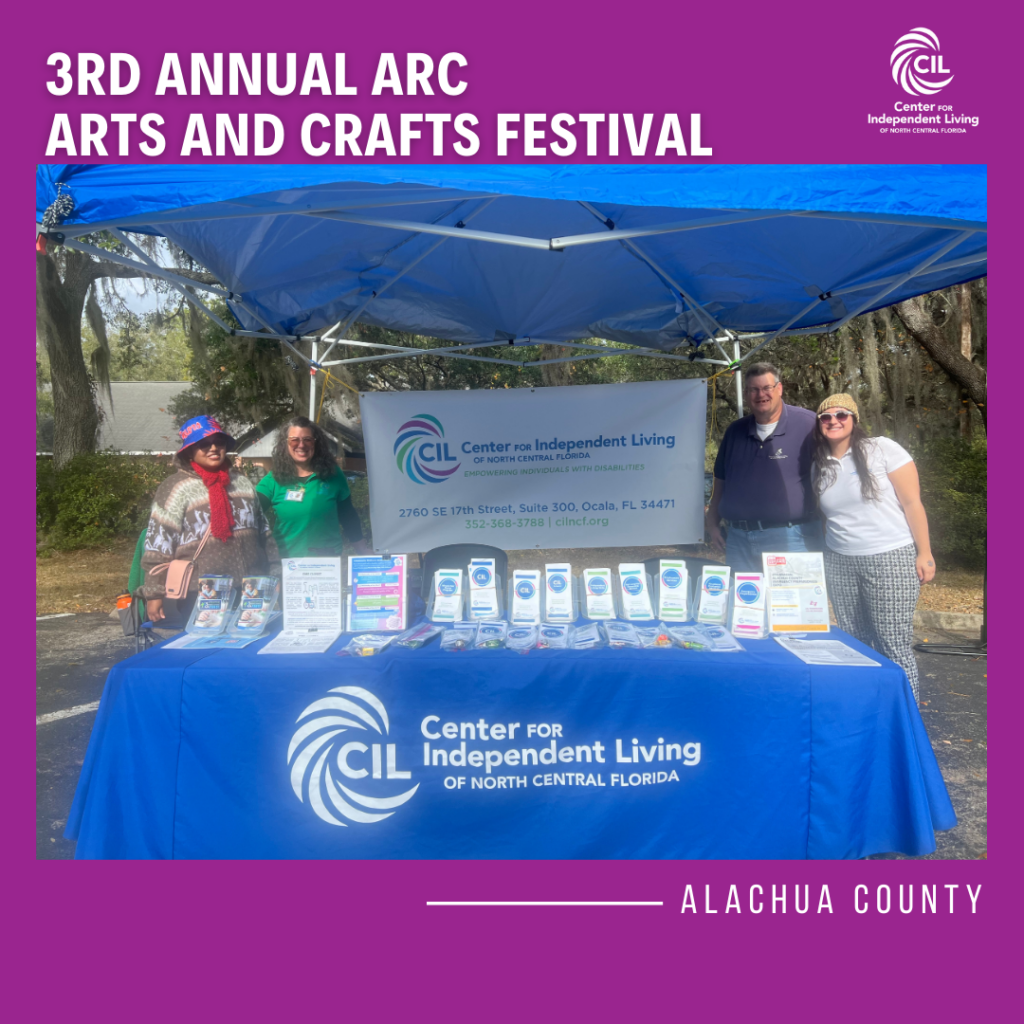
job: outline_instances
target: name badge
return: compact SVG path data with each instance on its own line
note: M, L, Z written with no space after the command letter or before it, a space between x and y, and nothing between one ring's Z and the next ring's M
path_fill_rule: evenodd
M305 490L301 488L297 489L290 489L286 491L285 498L286 501L301 502L304 498Z

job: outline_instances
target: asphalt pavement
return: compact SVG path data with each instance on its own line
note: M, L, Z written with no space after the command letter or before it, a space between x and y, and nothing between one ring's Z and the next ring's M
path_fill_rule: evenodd
M113 664L135 653L134 640L123 636L120 624L100 612L37 620L37 859L72 859L75 844L62 837L107 673ZM955 829L937 834L937 850L925 859L977 859L985 856L987 840L987 669L985 657L946 656L925 652L918 655L921 684L921 713L959 820ZM963 642L963 638L930 630L926 636L930 642ZM902 859L901 855L885 854L872 859Z

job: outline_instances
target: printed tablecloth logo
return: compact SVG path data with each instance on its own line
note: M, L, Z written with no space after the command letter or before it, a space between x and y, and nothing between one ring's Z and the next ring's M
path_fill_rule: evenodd
M448 443L444 439L444 428L437 418L428 414L418 414L400 426L393 449L399 470L415 483L419 484L444 482L458 470L461 464L450 452Z
M286 761L291 767L290 778L293 791L301 802L307 802L317 816L329 824L345 826L350 822L362 824L376 823L389 817L417 792L419 783L396 795L369 795L366 790L388 791L382 780L410 780L411 772L398 770L396 743L364 743L358 740L342 741L342 735L349 730L375 731L382 739L389 733L389 721L385 707L375 695L362 687L344 686L329 690L330 696L313 702L304 709L297 719L298 726L290 741ZM359 792L342 782L341 777L359 782Z
M927 28L919 27L898 38L890 59L893 80L912 96L930 96L938 93L953 80L953 75L944 64L937 35ZM930 76L949 75L945 79L939 80Z

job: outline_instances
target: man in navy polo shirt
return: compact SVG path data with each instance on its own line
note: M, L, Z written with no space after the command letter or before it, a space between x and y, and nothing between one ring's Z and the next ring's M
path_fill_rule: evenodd
M714 487L706 518L706 529L714 548L725 550L725 559L735 572L763 572L761 552L820 551L823 547L822 529L810 477L816 416L812 411L782 403L783 386L777 368L769 363L756 363L746 370L745 396L753 414L738 419L726 429L714 466ZM724 539L721 522L724 518L729 531Z

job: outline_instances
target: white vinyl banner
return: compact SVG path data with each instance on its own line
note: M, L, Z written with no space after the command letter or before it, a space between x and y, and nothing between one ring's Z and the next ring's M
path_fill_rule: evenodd
M564 387L362 394L360 402L369 480L371 524L376 551L424 551L446 544L476 542L506 549L698 544L703 538L706 383L701 379Z

